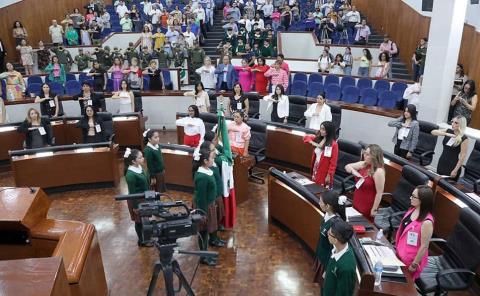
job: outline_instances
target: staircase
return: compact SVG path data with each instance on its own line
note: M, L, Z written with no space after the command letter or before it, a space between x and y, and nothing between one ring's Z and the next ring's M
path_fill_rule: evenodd
M222 22L223 18L223 14L222 10L215 10L214 21L213 25L207 33L207 38L204 39L204 44L201 46L204 50L206 55L210 57L214 63L219 56L217 49L218 44L221 42L224 36L224 29L221 27L225 24Z

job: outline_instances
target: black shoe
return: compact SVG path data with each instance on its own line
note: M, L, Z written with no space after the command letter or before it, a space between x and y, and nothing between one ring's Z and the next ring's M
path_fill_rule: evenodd
M139 241L137 242L138 246L143 247L153 247L154 245L153 241L145 241L141 242Z
M200 263L206 265L211 266L215 266L217 264L216 260L210 259L212 258L206 258L204 257L200 259Z
M220 241L218 238L213 239L209 240L209 244L212 246L219 247L223 247L225 246L225 242Z

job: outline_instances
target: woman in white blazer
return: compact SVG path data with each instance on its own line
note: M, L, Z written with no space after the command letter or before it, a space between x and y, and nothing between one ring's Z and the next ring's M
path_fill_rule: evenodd
M280 122L287 123L289 114L289 101L288 97L285 93L283 85L280 84L275 86L275 91L273 94L265 96L263 99L268 102L267 110L272 108L271 113L271 122Z
M304 112L304 116L310 119L307 127L311 129L318 130L320 129L320 125L325 121L332 121L331 109L326 103L325 95L326 94L322 93L317 96L317 102L313 104Z

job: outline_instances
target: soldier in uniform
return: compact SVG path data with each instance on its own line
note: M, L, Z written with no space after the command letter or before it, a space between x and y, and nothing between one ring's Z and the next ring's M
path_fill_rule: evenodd
M149 53L148 48L149 47L144 46L138 57L138 60L139 58L142 69L143 69L147 68L150 62L153 58L152 54Z
M105 54L104 50L100 47L96 47L94 51L95 60L103 67L105 66Z
M200 76L194 71L197 69L201 67L205 58L205 53L203 49L199 47L199 45L197 41L195 41L193 45L193 48L189 50L189 60L190 66L189 71L190 69L190 74L194 74L196 82L200 82Z
M116 59L114 58L119 58L122 62L124 61L124 57L120 51L121 50L117 47L114 47L113 49L112 56L112 60Z
M171 67L170 66L170 64L172 59L172 55L167 52L164 47L161 47L159 50L155 51L156 58L158 59L158 68L162 69Z
M65 68L66 73L70 72L71 66L73 62L72 56L71 55L69 51L65 50L66 49L62 46L58 46L60 47L54 47L52 50L58 58L59 62L59 64L63 64Z
M129 46L125 51L124 56L126 61L130 64L131 59L135 57L135 58L139 59L139 55L137 51L135 50L133 42L131 42L130 41Z
M104 58L105 56L104 63L104 67L105 69L109 69L113 64L113 55L110 51L110 47L109 46L105 46L104 49Z
M81 72L86 69L88 68L88 63L91 59L89 55L84 54L83 50L81 47L79 50L79 54L74 58L75 64L77 64L78 71Z
M182 48L180 44L176 44L173 51L173 59L174 67L183 67L184 61L185 59L184 48Z

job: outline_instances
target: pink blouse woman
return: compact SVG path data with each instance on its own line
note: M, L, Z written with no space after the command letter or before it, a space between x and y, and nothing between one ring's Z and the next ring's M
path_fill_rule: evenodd
M117 56L114 60L114 64L113 65L107 72L112 73L113 85L113 91L119 91L121 82L124 76L122 64L122 62Z
M274 86L279 84L283 84L284 89L287 89L289 84L288 79L288 74L285 70L281 69L281 65L279 61L276 61L273 67L268 70L265 74L264 73L265 77L271 78L272 89L274 89L273 85Z
M249 68L246 59L242 59L241 64L242 62L242 66L236 66L233 68L237 71L240 85L242 86L242 91L247 92L251 91L253 83L253 77L250 66Z

